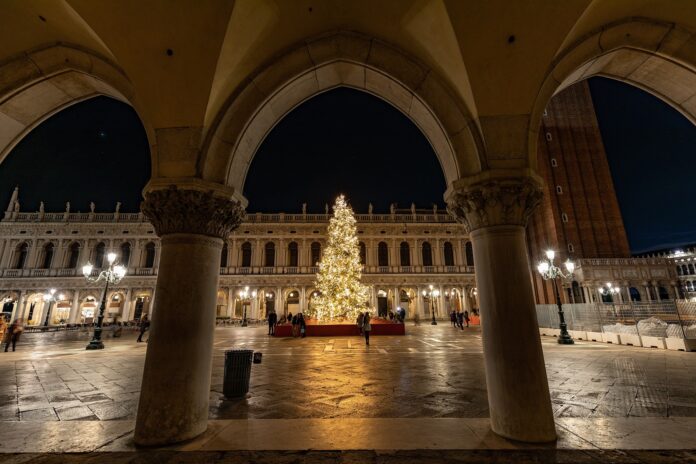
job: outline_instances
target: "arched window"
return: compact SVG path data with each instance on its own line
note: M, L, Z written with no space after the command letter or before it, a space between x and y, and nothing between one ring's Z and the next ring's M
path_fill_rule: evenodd
M474 261L473 248L471 242L466 242L465 247L466 265L469 266L474 266Z
M658 291L659 299L662 300L669 300L670 298L669 293L665 287L661 286L659 288L658 286Z
M683 275L683 271L681 266L677 266L677 271L678 275Z
M320 261L321 257L321 244L318 242L312 242L311 245L311 265L314 266Z
M685 265L681 265L682 274L685 275L687 275L688 271L687 266Z
M641 296L639 291L634 287L630 287L629 290L631 301L641 301Z
M120 251L121 249L120 258L120 264L126 267L129 265L130 258L131 254L131 246L129 242L125 242L121 244Z
M287 265L291 267L297 267L299 259L298 256L298 245L295 241L288 243L288 254Z
M408 243L406 242L401 242L400 247L400 260L401 266L410 266L410 248Z
M446 266L455 266L454 259L453 247L451 243L451 242L448 241L444 243L444 247L443 251L444 255L444 261Z
M379 242L378 247L378 266L389 266L389 256L388 245L384 242Z
M105 251L105 245L102 241L96 245L95 250L95 259L94 266L97 268L102 268L104 263Z
M145 249L146 253L145 262L145 268L150 268L154 267L155 255L155 245L153 242L149 242L146 246Z
M366 263L366 247L364 243L365 242L359 242L360 252L360 260L361 264L365 265Z
M70 245L69 252L69 256L67 268L72 269L77 268L79 257L80 247L79 243L75 242Z
M16 250L15 269L23 269L25 265L28 252L28 247L27 243L22 243L17 246Z
M688 266L689 274L692 275L695 273L694 266L693 264L689 264Z
M266 267L271 267L275 266L275 245L272 241L265 244L264 262Z
M227 267L228 255L228 246L226 242L223 245L221 252L220 264L220 268Z
M50 268L53 259L54 253L54 245L51 243L49 243L44 246L43 253L42 269L46 269Z
M424 266L432 266L433 264L432 254L432 250L431 246L429 242L424 242L422 245L422 261Z
M250 242L244 242L241 247L241 267L251 267L252 255L252 246Z

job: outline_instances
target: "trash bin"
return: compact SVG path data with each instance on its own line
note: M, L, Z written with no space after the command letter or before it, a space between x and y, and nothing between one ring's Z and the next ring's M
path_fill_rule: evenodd
M235 398L244 396L249 390L249 386L253 353L253 350L226 350L225 355L223 390L224 397Z

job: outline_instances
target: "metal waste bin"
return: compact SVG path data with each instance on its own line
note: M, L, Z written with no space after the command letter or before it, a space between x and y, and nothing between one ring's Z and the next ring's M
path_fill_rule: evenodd
M236 350L229 350L225 351L224 377L223 384L223 393L225 397L232 398L236 398L244 396L249 390L249 386L253 354L253 350L244 350L238 349Z

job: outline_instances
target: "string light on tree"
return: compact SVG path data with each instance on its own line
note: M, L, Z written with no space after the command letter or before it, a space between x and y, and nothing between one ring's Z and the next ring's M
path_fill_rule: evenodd
M331 320L344 317L354 321L358 313L365 310L368 297L368 288L361 284L362 265L360 259L360 249L357 234L356 222L352 209L346 202L344 196L340 195L336 200L333 210L333 216L330 220L328 228L328 242L318 266L318 272L316 278L316 285L319 295L314 298L313 315L320 320Z

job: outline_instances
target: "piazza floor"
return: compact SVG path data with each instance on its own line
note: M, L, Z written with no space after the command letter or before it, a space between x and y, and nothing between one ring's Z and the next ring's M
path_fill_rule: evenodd
M373 337L369 349L360 338L277 339L267 336L265 327L216 328L209 431L202 437L174 449L197 453L239 450L355 450L396 449L441 453L451 449L525 452L530 446L511 443L492 434L488 428L488 411L479 328L460 330L443 323L437 326L408 324L405 337ZM127 332L118 340L107 335L105 351L84 351L91 333L81 332L24 334L16 353L0 353L0 454L0 462L17 457L16 452L32 460L35 453L78 452L73 458L108 451L111 458L135 452L131 440L146 346L135 342L137 332ZM543 452L582 451L584 457L614 449L667 449L672 459L696 459L696 454L675 449L696 449L696 354L585 342L570 346L557 345L554 339L542 337L551 393L560 438L557 444L534 449ZM223 353L229 348L249 348L263 353L263 363L253 366L249 397L231 402L222 397ZM601 461L611 462L612 456L602 454Z

